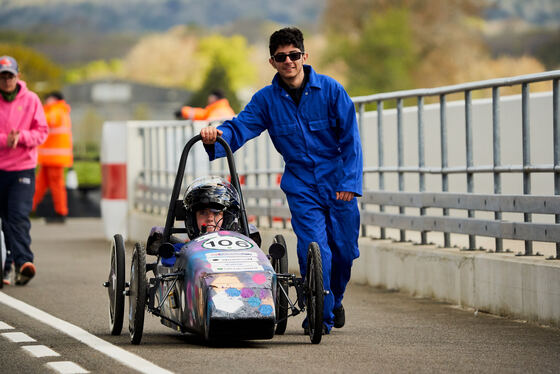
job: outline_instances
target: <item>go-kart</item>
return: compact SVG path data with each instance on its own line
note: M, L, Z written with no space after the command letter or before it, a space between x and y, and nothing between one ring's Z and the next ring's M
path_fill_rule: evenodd
M192 333L202 335L208 341L227 339L239 340L270 339L276 334L284 334L288 318L306 311L310 341L315 344L320 343L323 331L323 302L324 296L321 255L317 243L310 243L307 259L307 275L304 280L288 272L288 258L285 241L282 235L276 235L266 254L260 249L261 237L256 227L248 225L242 193L231 149L220 136L216 141L225 148L232 185L240 196L239 231L221 231L204 233L192 240L184 243L174 235L188 232L185 227L175 227L175 222L184 223L186 213L180 194L188 154L191 147L202 138L198 134L186 144L181 156L164 227L153 227L145 245L137 242L134 246L131 265L129 282L125 282L125 242L120 234L114 235L110 249L110 269L108 279L103 285L108 288L110 327L111 334L120 335L123 324L125 295L129 300L129 331L132 344L139 344L142 338L145 310L160 318L161 323L182 333ZM291 287L295 288L296 297L293 301L288 292ZM147 255L155 256L155 261L147 261ZM147 278L149 272L154 274Z

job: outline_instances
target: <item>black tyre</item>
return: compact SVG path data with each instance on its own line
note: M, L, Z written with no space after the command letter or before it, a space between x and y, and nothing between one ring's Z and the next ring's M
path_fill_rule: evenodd
M129 329L131 341L132 344L140 344L143 331L145 310L147 299L146 261L146 251L143 245L136 243L132 259L130 276L129 301Z
M125 254L124 239L120 234L116 234L113 238L110 251L110 271L107 284L108 289L109 303L110 329L112 335L120 335L122 330L124 314L124 299L125 277Z
M323 311L324 293L321 255L319 247L316 242L312 242L309 246L307 257L307 272L305 282L307 317L309 325L309 335L312 343L316 344L320 343L323 332Z
M286 280L278 280L277 285L277 290L275 304L276 320L281 321L276 324L275 334L283 335L287 326L287 320L289 308L288 303L288 293L289 287ZM284 256L278 260L273 259L272 264L276 273L284 274L288 272L288 256L286 243L284 237L281 235L275 235L274 242L282 245L286 250Z

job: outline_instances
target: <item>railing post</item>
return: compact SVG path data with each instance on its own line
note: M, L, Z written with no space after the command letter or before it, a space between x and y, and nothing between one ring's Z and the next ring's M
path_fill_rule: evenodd
M270 172L271 168L271 164L270 155L271 150L268 148L269 144L268 140L265 145L265 150L264 152L265 156L265 160L266 170L268 171L267 176L267 187L271 188L272 184L272 173ZM271 213L268 218L269 226L269 228L272 228L273 224L273 217ZM268 206L272 208L272 200L270 197L268 200Z
M531 162L530 153L530 135L529 112L529 88L528 83L522 83L522 145L523 165L524 169L523 174L523 194L531 195L531 175L529 171L525 169L525 168L530 166ZM533 243L529 240L525 240L525 255L528 256L533 255ZM532 222L532 213L524 213L524 222Z
M190 171L191 177L191 182L196 178L202 176L195 173L198 169L199 160L198 160L196 151L191 153L193 154L189 157L191 167ZM189 135L188 140L196 135L198 135L195 130L194 123L193 121L190 121L189 126ZM224 161L226 160L225 156L224 158L223 157ZM224 170L228 170L226 169L221 169Z
M378 145L378 165L380 169L384 163L383 140L383 100L378 100L377 105L378 139L377 137ZM380 191L384 191L384 176L383 171L379 170L379 176L378 185ZM384 227L380 227L380 239L386 239L386 231ZM379 212L384 212L384 206L380 205L379 208Z
M159 147L163 147L162 157L162 161L163 165L160 171L162 179L162 184L166 189L169 185L169 166L170 162L169 157L169 149L173 150L173 146L169 140L169 133L172 129L168 126L164 126L161 128L162 134L162 143ZM164 201L168 198L165 196L160 196Z
M553 108L553 137L554 169L554 191L555 195L560 195L560 117L560 79L553 79L553 100L552 104ZM560 243L556 243L556 259L560 259ZM560 224L560 214L555 214L555 223Z
M402 128L403 116L402 114L403 110L403 99L398 97L397 102L397 159L399 169L404 166L403 145L403 132ZM404 174L400 169L398 175L398 187L399 191L404 191ZM400 241L402 242L406 241L406 232L403 228L400 231ZM402 206L399 206L399 214L404 215L406 209Z
M442 178L442 192L448 192L448 178L447 169L448 163L447 140L447 135L446 112L446 97L443 93L440 97L440 146L441 156ZM446 232L443 233L444 239L444 247L450 247L450 234ZM448 217L449 213L449 209L443 207L443 215Z
M495 168L501 165L501 150L500 127L500 95L498 86L494 86L492 89L492 113L493 135L493 166ZM494 194L501 194L501 173L494 171L493 175L494 187ZM503 251L503 238L495 238L495 252L499 253ZM497 210L494 214L494 218L498 221L502 219L502 212Z
M182 134L181 139L183 140L182 142L182 146L186 143L187 137L186 126L183 126L182 129ZM184 175L182 184L186 186L187 185L188 185L187 177L188 171L188 167L187 170ZM174 168L176 170L178 167L179 162L177 160L177 162Z
M358 106L358 122L360 138L363 136L364 132L364 121L365 107L365 103L360 103ZM366 225L362 224L361 227L361 236L367 236L366 227ZM363 212L365 209L365 205L364 203L360 203L360 210ZM363 171L362 176L363 186L365 183L365 174ZM364 149L361 151L363 152L366 150ZM365 155L364 158L365 160Z
M157 186L161 188L163 186L161 174L162 166L161 162L162 154L161 145L162 147L161 140L161 136L162 128L158 126L159 127L154 127L155 135L155 140L156 144L155 149L155 169L154 171L157 182ZM158 204L156 208L158 213L162 213L162 208ZM160 195L158 192L157 196L156 201L160 201Z
M170 129L170 138L167 140L171 143L171 147L173 151L171 155L168 151L167 153L168 157L167 158L169 165L168 165L166 186L170 186L172 177L171 170L175 169L176 162L177 156L176 157L177 149L177 143L178 135L177 137L178 125L173 125Z
M467 190L468 193L474 193L474 178L473 173L467 169L473 166L473 154L472 123L472 98L470 90L465 90L465 124L466 156L466 162L467 170L466 174ZM469 245L468 250L472 250L476 249L476 237L473 235L469 235ZM468 218L474 218L474 210L468 210Z
M287 220L286 218L282 218L282 225L283 229L286 229L287 227ZM283 170L285 169L285 166L283 158L282 158L280 163ZM287 199L285 198L281 201L283 201L283 204L287 204Z
M258 139L254 139L256 140L253 140L254 144L254 149L253 156L254 160L255 178L255 187L259 188L259 173L256 171L259 169L258 154L259 156L258 147L259 149L258 144L259 143ZM260 227L260 215L256 215L256 221L255 223L257 227ZM260 199L255 199L256 203L260 206Z
M425 192L425 176L422 170L424 168L425 164L424 123L423 117L424 105L424 100L423 96L418 96L417 101L418 135L418 164L419 170L419 192ZM427 231L421 231L420 235L421 237L421 244L423 245L427 244ZM420 215L423 216L427 213L425 208L420 208Z
M147 178L149 187L153 187L154 180L153 169L154 168L153 163L153 141L154 137L153 135L154 127L149 127L147 133L148 153L147 174L149 177ZM151 203L149 211L151 213L155 213L155 208L153 202L155 193L151 189L150 194L150 201Z
M147 140L146 129L142 127L138 129L142 144L142 162L141 175L140 175L143 180L143 183L146 184L147 182L147 175L146 171L147 167ZM143 191L141 196L145 199L148 194L147 192ZM146 211L145 203L143 203L142 211ZM135 203L135 208L139 208L136 205Z

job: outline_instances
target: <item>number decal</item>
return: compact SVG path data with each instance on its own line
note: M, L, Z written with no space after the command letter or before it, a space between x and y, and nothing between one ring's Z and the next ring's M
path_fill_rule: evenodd
M202 243L202 247L206 249L225 250L235 250L252 248L253 246L251 243L244 239L231 236L220 236L210 238Z

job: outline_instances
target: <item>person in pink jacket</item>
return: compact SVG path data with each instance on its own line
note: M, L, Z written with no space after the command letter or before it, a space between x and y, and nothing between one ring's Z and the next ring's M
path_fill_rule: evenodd
M15 285L25 285L36 274L36 269L33 263L33 254L30 247L30 223L29 216L32 206L35 184L35 168L37 164L37 147L46 140L48 133L48 127L40 100L37 95L28 89L24 81L20 80L20 73L16 60L9 56L0 56L0 63L0 216L7 249L7 257L5 263L3 284L11 285L13 275L12 265L15 265Z

